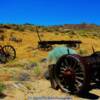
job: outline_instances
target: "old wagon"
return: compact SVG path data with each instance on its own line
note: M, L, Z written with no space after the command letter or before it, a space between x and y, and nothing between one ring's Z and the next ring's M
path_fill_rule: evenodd
M69 45L71 46L69 47L79 48L81 43L83 43L79 40L59 40L61 41L55 40L50 40L48 41L42 40L40 36L37 28L36 28L38 39L39 37L38 45L38 49L42 50L47 51L51 50L53 47L53 45L62 45L62 44L70 46Z
M78 54L70 54L66 55L66 54L60 57L55 64L53 64L49 65L49 70L50 80L52 88L56 89L60 89L65 92L76 93L74 94L80 93L84 91L87 91L88 90L90 85L94 83L99 84L100 84L100 53L99 51L95 52L95 51L90 55L86 56L82 56Z

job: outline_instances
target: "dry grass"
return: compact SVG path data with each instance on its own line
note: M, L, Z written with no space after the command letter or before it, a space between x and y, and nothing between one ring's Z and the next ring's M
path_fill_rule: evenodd
M37 50L32 50L37 47L38 43L38 38L36 33L31 31L27 31L27 30L23 32L11 30L5 30L5 32L4 34L6 38L5 37L5 41L0 41L1 46L2 45L6 45L9 44L13 46L14 46L15 50L16 48L17 58L15 60L3 65L0 65L0 81L12 81L14 77L15 76L19 75L22 71L27 71L27 69L25 69L25 65L29 64L30 62L34 62L39 63L40 60L47 57L48 53L49 52ZM56 33L58 34L48 32L44 32L43 34L42 32L42 40L78 40L78 39L82 41L83 43L80 48L80 50L83 50L83 53L91 54L92 52L92 46L94 46L95 50L100 50L100 39L97 37L93 38L88 36L89 37L83 37L78 34L71 37L69 35L65 34L62 35L62 33L60 34ZM41 80L37 80L37 82L33 82L32 84L34 83L34 86L32 88L38 89L36 90L38 91L33 90L35 91L31 90L34 92L32 95L37 96L41 94L41 95L46 96L54 96L56 93L56 96L63 96L67 95L59 91L56 91L50 88L50 83L48 81L44 80L43 81L43 77L42 77L45 70L47 69L46 67L38 66L37 68L36 66L34 70L34 68L30 71L28 72L31 74L32 80L40 79ZM9 41L9 39L12 32L17 38L21 38L22 40L22 42L20 43L16 43L12 41ZM20 92L15 92L17 98L19 94L17 94L21 92L18 90ZM28 84L27 88L31 88L32 87L29 85ZM8 100L12 100L11 97L10 99L6 99ZM46 84L44 88L43 85L45 84ZM78 97L74 97L72 98L76 98ZM16 89L13 90L16 91ZM41 77L38 76L40 75ZM35 78L38 77L40 78ZM39 82L38 84L36 83ZM22 96L21 94L20 96ZM5 78L2 78L3 77ZM42 81L41 79L42 78Z

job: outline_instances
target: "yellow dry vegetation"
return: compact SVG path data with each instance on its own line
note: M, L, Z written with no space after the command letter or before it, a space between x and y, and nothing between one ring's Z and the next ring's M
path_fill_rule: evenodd
M27 31L21 32L13 30L5 30L5 33L4 34L6 38L5 37L5 41L0 41L1 46L2 45L6 45L6 44L14 46L14 49L15 47L17 54L17 58L15 59L26 59L35 61L39 61L42 58L46 57L48 53L49 52L38 50L39 49L34 50L36 47L37 49L39 39L38 38L37 34L34 32L26 30ZM81 44L81 48L79 49L83 49L86 50L90 55L92 52L92 46L94 46L95 50L100 50L100 39L97 37L93 38L88 36L89 37L83 37L78 35L71 37L66 34L62 35L62 33L59 33L57 36L56 34L52 32L53 33L47 32L43 32L45 33L40 33L41 39L42 40L80 40L84 43ZM17 38L23 39L22 40L22 42L16 43L18 42L9 41L9 39L11 34L12 34Z
M37 49L35 50L33 49L37 48L39 39L38 38L37 34L35 32L29 31L28 30L23 32L21 32L13 30L5 30L4 36L5 34L5 40L0 42L1 45L12 45L16 49L17 57L15 60L8 63L4 65L5 66L0 65L0 81L7 81L7 84L15 84L14 81L12 81L9 83L11 76L16 76L21 72L23 72L24 68L20 67L17 66L20 66L22 62L23 64L23 59L26 63L26 61L30 61L37 62L41 60L43 58L47 57L48 52L46 51L42 51ZM61 96L63 97L68 96L70 95L65 93L65 94L60 91L56 91L51 88L50 87L50 82L44 79L36 80L34 77L34 81L32 83L33 86L30 87L33 88L33 89L31 94L26 91L25 89L24 92L19 88L13 88L11 92L11 89L6 90L7 98L6 96L5 100L27 100L23 98L26 98L32 95L33 96L53 96L53 97L57 96L57 97ZM94 46L95 50L97 51L99 50L100 52L100 38L96 37L95 38L90 36L86 37L83 37L79 35L75 35L71 37L66 34L59 33L59 34L52 33L48 32L43 32L45 33L40 33L42 40L80 40L84 43L82 43L80 49L86 50L88 55L92 53L92 46ZM12 33L16 38L21 39L22 39L22 42L17 42L19 43L12 41L8 41ZM73 95L70 96L75 100L80 100L83 98L79 98ZM99 94L100 92L99 90L95 90L97 91L91 91L94 93ZM18 60L19 61L18 64L19 65L15 64ZM14 63L16 66L14 68L10 66L14 66ZM37 73L38 68L36 71L36 74L39 74ZM44 67L40 67L43 68L44 71ZM33 72L32 69L31 71ZM8 66L10 67L7 67ZM41 72L41 69L40 70Z

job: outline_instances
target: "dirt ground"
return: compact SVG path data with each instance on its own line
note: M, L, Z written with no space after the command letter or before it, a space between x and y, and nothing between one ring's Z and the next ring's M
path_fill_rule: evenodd
M65 98L69 97L73 100L91 100L91 98L94 99L92 98L93 94L97 96L100 96L100 90L98 89L94 89L89 92L90 97L88 98L79 97L77 96L66 93L61 92L63 91L57 90L57 91L53 89L50 87L50 83L49 81L44 79L39 79L41 80L37 80L30 82L19 82L9 81L5 82L6 86L8 87L6 91L3 92L7 95L6 96L0 99L1 100L35 100L31 98L38 96L39 98L40 96L44 97L42 96L47 97L57 97L62 98L60 97L64 98L65 96ZM100 100L99 97L98 100Z

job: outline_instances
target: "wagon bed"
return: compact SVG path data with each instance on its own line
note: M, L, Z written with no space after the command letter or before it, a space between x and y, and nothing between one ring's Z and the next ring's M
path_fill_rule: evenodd
M62 40L58 41L39 41L38 44L38 48L44 50L46 50L47 51L52 49L52 45L58 44L59 45L64 44L71 47L78 48L79 48L81 43L83 43L79 40Z
M72 43L77 44L81 44L82 42L78 40L66 40L68 41L64 40L59 40L61 41L40 41L37 43L42 44L48 44L52 45L57 44L74 44Z

